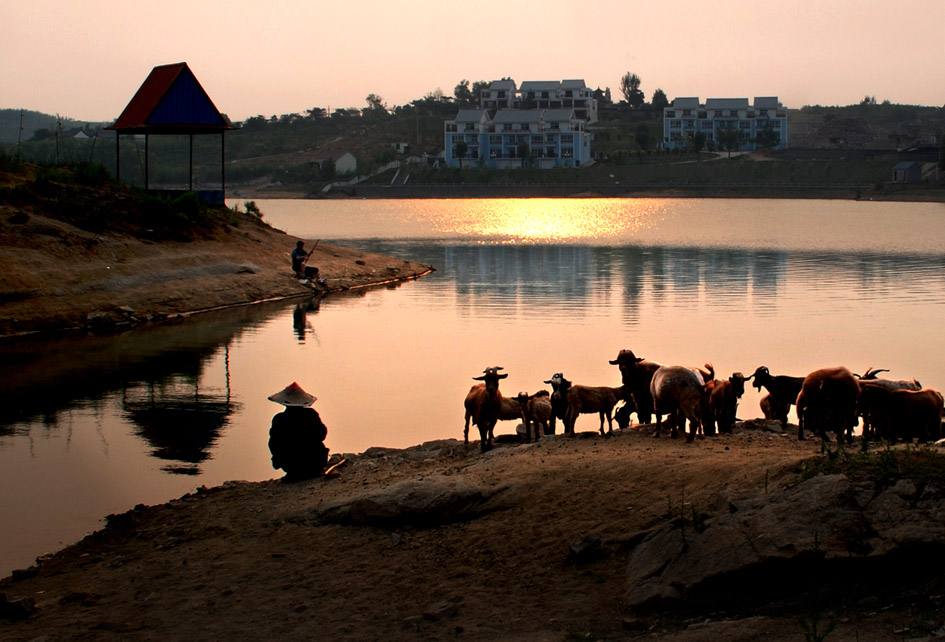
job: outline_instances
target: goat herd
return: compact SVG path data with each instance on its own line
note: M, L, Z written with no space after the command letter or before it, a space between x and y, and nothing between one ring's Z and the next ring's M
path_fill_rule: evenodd
M798 419L798 439L804 439L804 430L815 431L828 442L827 429L834 431L839 442L852 440L853 429L863 417L863 439L880 438L892 442L899 440L936 440L942 437L943 395L935 389L923 389L917 381L879 379L876 375L887 370L870 368L860 376L841 366L816 370L804 377L771 375L767 367L759 366L749 378L738 371L726 380L718 380L710 363L702 367L669 366L636 357L631 350L622 350L610 363L619 367L623 385L615 387L595 387L572 384L559 372L546 381L553 391L542 390L534 394L520 393L515 397L502 397L498 382L509 375L500 373L501 367L487 367L466 396L464 439L467 445L470 420L479 428L482 452L492 448L494 428L498 420L522 420L527 441L546 432L554 433L556 419L562 420L565 433L574 436L574 425L580 414L599 413L601 435L606 417L610 433L614 418L621 429L630 426L630 415L636 411L640 424L649 424L653 415L656 420L654 436L660 436L662 417L667 414L673 439L689 420L688 442L692 442L698 430L705 435L731 431L736 418L738 399L744 394L745 382L753 379L754 388L768 392L759 402L765 418L779 420L784 428L791 405L795 406ZM623 404L612 414L619 401Z

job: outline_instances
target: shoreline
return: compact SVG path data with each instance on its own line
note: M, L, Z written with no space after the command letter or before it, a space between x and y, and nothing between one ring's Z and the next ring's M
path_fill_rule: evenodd
M736 188L722 188L714 186L676 186L656 189L644 186L594 185L511 185L468 184L397 186L357 184L347 187L340 187L325 193L312 194L305 186L299 185L257 189L233 186L230 198L242 200L264 199L282 199L323 200L352 198L375 199L465 199L488 198L669 198L768 199L813 199L894 202L934 202L945 203L945 188L931 188L923 186L909 186L887 190L878 190L871 186L801 187L779 186L743 186Z

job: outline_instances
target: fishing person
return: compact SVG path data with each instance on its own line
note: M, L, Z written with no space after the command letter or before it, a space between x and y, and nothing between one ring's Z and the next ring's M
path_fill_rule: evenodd
M291 253L292 269L298 278L303 278L303 266L310 254L304 250L304 241L300 240L296 243L296 248Z
M273 417L269 434L268 444L274 469L282 469L285 473L284 480L290 482L303 480L321 476L327 464L329 451L323 443L327 435L327 428L321 420L319 414L311 406L317 398L305 391L294 381L284 389L268 397L269 400L285 406L285 410Z

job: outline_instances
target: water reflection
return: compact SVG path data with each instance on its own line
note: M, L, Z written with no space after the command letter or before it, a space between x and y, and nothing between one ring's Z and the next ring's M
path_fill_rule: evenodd
M308 333L312 333L317 343L318 338L308 317L309 313L316 313L319 311L322 299L324 295L319 294L296 304L292 312L293 328L299 344L305 344Z
M227 381L225 394L201 393L197 378L175 376L158 384L152 381L146 386L125 390L121 404L123 417L131 423L135 433L151 446L150 456L171 462L161 468L166 472L174 474L197 475L201 472L199 465L211 456L210 452L230 420L240 409L240 405L232 400L229 384L229 372L227 366Z
M134 398L140 389L168 389L181 382L197 382L202 380L206 364L222 352L227 356L230 344L244 332L248 321L258 322L282 309L284 305L268 305L207 314L188 322L143 328L117 335L68 337L46 340L19 341L0 346L0 397L9 401L0 405L0 424L10 433L29 430L32 423L39 423L48 428L57 428L60 416L72 410L101 406L114 395ZM227 388L228 380L217 383ZM230 402L228 388L225 399Z

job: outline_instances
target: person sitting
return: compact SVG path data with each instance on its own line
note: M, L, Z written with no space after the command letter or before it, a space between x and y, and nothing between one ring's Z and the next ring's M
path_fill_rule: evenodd
M296 245L296 248L291 252L292 268L298 278L304 278L304 270L303 270L305 261L308 257L308 253L304 249L304 241L299 240Z
M285 406L285 410L272 418L268 444L272 459L273 469L282 469L285 473L284 481L297 481L314 478L322 475L327 464L329 451L323 442L327 435L327 428L321 420L319 415L311 406L317 398L305 391L295 381L283 390L268 397L268 399Z

